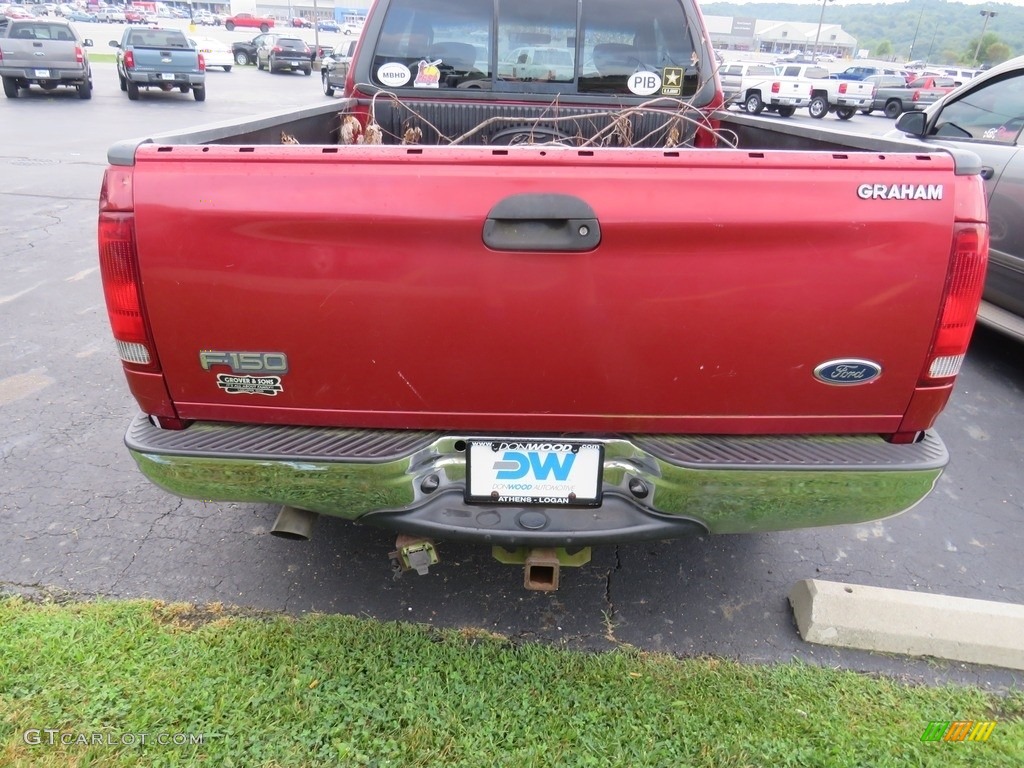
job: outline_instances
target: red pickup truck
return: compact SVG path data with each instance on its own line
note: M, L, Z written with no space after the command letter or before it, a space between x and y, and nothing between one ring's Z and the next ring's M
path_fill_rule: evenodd
M275 26L275 18L257 16L251 13L238 13L225 19L224 26L227 31L232 31L236 28L256 28L265 33Z
M497 545L499 558L526 563L526 585L547 590L588 545L693 534L751 532L868 521L905 511L929 493L949 458L933 424L950 395L970 338L984 277L989 237L980 164L973 153L922 150L919 145L728 113L695 2L585 0L553 18L549 0L515 3L494 19L492 0L466 0L455 7L439 0L385 0L372 8L341 101L205 129L121 142L111 148L100 199L99 252L109 316L129 386L140 407L125 440L143 474L172 493L191 498L282 505L275 532L307 537L317 513L397 530L396 568L424 571L437 559L437 538ZM544 46L563 47L572 62L567 75L525 80L501 73L500 59L536 37L544 18ZM252 176L273 176L279 193L269 198L248 194Z

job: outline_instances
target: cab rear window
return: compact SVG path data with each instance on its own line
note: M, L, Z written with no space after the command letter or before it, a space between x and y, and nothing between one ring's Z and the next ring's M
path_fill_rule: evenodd
M42 22L19 23L12 26L10 37L16 39L75 41L75 35L66 24L54 24Z
M691 26L686 6L679 0L583 0L582 4L574 0L391 0L373 53L370 76L374 84L387 88L479 89L501 91L620 94L647 97L661 96L688 97L696 93L702 80L695 41L699 31Z

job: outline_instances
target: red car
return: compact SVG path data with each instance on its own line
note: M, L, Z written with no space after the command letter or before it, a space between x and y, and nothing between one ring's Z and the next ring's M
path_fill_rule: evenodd
M291 19L291 26L298 28L313 28L313 22L308 19L300 17L295 17Z
M258 28L262 32L266 32L275 25L275 19L268 17L262 17L249 13L238 13L225 19L224 24L227 31L231 31L238 27L247 27Z

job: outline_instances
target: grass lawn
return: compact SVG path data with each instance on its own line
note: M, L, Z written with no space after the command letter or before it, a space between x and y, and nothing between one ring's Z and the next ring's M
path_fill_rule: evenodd
M517 644L479 630L443 631L427 627L317 614L300 618L147 601L40 604L12 597L0 599L0 765L5 766L402 766L705 766L748 767L1024 766L1024 690L1002 696L962 687L918 687L852 673L802 665L752 666L706 658L683 660L626 649L596 654ZM986 742L922 742L929 721L997 721Z

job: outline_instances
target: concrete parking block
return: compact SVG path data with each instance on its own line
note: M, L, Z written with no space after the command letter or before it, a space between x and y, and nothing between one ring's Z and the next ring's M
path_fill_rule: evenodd
M789 598L801 636L806 641L820 644L918 656L926 656L1024 670L1024 606L1013 604L810 579L797 582L790 592Z

